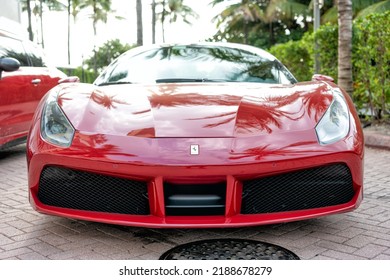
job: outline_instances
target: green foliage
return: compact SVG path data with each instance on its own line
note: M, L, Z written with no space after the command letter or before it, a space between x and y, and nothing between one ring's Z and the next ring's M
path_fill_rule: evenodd
M79 77L81 82L88 83L93 83L97 77L94 73L94 71L87 69L83 69L82 67L78 67L74 70L73 75Z
M337 26L330 25L328 24L321 27L315 34L308 32L304 35L302 39L298 41L290 41L286 43L273 46L269 51L285 64L296 78L301 81L309 81L314 73L315 39L317 42L317 50L321 68L321 73L337 79L337 54L338 34L338 30Z
M224 10L213 19L217 23L218 31L209 41L224 41L248 44L263 48L269 48L276 43L283 43L292 40L299 40L308 29L307 16L309 12L308 6L311 0L242 0L226 6ZM221 0L214 0L210 3L216 5L222 2Z
M80 66L76 68L65 68L59 67L58 69L65 73L66 75L71 76L75 76L79 77L80 81L80 82L87 83L93 83L97 76L94 73L94 71L87 69L85 69L81 66Z
M353 0L352 2L353 18L355 19L366 16L372 13L381 13L386 11L390 9L390 0ZM321 21L324 23L328 23L337 24L338 20L338 16L337 5L333 5L332 0L329 7L326 9L321 17ZM329 0L325 0L325 4L327 1L329 5Z
M355 84L354 97L360 101L358 105L369 104L369 108L374 114L377 119L389 118L390 98L390 25L388 24L390 16L390 11L387 12L379 14L371 14L364 18L358 20L355 25L356 29L356 56L354 60L354 65L356 69L355 73Z
M337 82L338 73L337 69L338 45L338 26L334 25L326 24L316 31L312 43L314 46L316 41L317 42L321 73L333 77ZM310 48L312 55L314 59L314 48Z
M306 81L311 79L313 66L313 60L309 53L304 41L300 40L301 41L290 41L286 43L273 46L269 51L281 61L292 73L299 81Z
M91 70L96 69L100 72L109 64L116 58L121 54L130 49L136 46L134 45L132 46L128 44L122 44L119 39L113 39L115 40L110 40L105 43L94 52L93 52L89 58L84 61L87 70Z

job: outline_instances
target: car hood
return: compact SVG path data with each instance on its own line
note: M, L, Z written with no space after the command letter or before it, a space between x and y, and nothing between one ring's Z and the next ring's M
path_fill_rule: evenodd
M98 86L83 84L74 84L62 85L58 95L58 103L74 127L81 132L90 133L130 136L167 138L172 137L194 138L201 137L230 137L247 136L313 129L332 101L332 94L328 85L320 82L309 82L292 85L278 85L247 83L204 83L186 84L128 85L120 85Z

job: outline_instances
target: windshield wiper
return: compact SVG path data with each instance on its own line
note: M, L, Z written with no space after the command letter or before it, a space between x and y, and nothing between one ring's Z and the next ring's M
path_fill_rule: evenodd
M192 78L167 78L163 79L158 79L157 78L156 83L181 83L200 82L204 82L202 83L209 82L234 82L234 81L223 79L214 79L202 78L198 79Z
M132 84L132 82L126 81L122 81L118 82L106 82L98 84L97 86L101 86L112 85L127 84Z

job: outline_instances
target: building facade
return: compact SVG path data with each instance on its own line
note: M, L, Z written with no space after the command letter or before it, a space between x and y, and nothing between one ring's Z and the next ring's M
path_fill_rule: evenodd
M0 0L0 17L4 17L11 20L21 23L21 6L19 0Z

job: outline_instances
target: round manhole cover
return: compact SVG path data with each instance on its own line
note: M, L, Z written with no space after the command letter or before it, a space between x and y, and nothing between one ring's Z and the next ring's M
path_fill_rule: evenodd
M215 240L208 240L198 241L180 245L164 253L160 258L160 260L299 260L298 256L292 252L282 247L268 243L250 240L234 239L219 239Z

